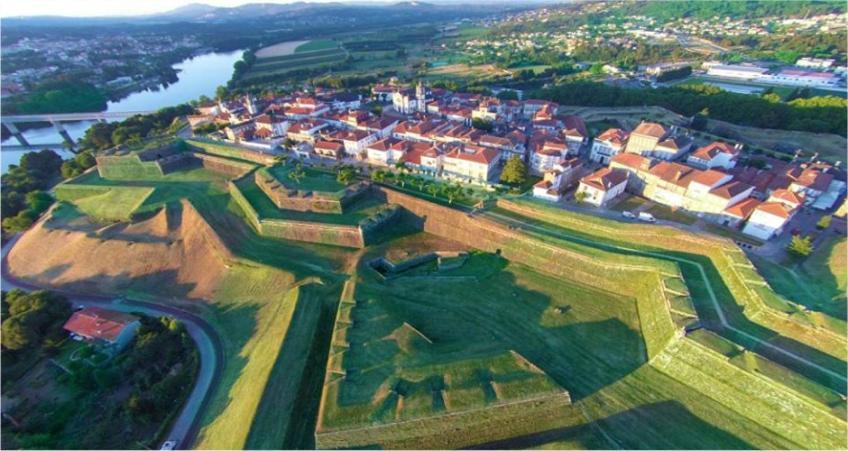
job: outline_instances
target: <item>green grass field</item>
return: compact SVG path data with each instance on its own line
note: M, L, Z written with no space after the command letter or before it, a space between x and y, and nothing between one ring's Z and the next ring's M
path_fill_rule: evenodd
M247 81L251 79L273 75L280 75L294 70L309 69L327 66L343 62L349 53L336 42L331 40L317 40L307 42L297 47L293 53L259 58L255 62L250 69L242 78Z
M294 167L290 165L277 165L268 169L268 172L284 185L291 188L307 191L316 191L333 193L344 189L346 185L337 181L336 173L317 170L312 168L304 168L304 175L298 179L291 178L289 174L293 171Z
M338 43L333 40L327 39L320 40L313 40L306 43L302 44L295 49L295 53L311 52L329 49L338 47Z
M761 278L754 272L743 277L741 271L745 267L728 263L729 259L738 254L740 263L750 265L741 250L730 243L692 235L674 229L634 224L620 224L614 228L602 219L563 211L532 200L517 199L514 203L520 207L531 209L533 218L497 208L496 213L531 223L555 235L591 242L605 249L614 249L617 245L650 252L660 258L681 259L692 263L680 265L701 320L716 327L718 323L712 296L714 294L727 320L743 333L727 329L719 329L722 335L746 347L754 348L783 364L841 392L846 391L844 378L835 379L830 374L759 346L751 339L759 339L780 346L837 374L843 372L845 365L844 357L845 339L837 334L828 334L810 326L809 320L802 322L803 312L788 316L768 307L754 288L762 287ZM704 277L696 265L701 265L710 287L705 286ZM745 313L739 308L744 305Z
M250 176L235 183L261 218L266 219L282 219L314 222L328 224L355 225L364 219L376 214L386 206L384 202L372 196L365 196L358 199L345 209L345 214L306 212L278 208L256 184Z
M753 258L753 263L775 291L790 301L813 310L829 317L828 322L841 324L841 330L845 333L845 323L848 312L846 297L846 264L848 248L847 239L835 236L823 242L821 248L815 250L814 254L802 263L788 262L781 264L762 258Z
M694 236L669 228L616 222L568 212L521 199L515 202L533 214L523 214L501 207L490 211L539 228L522 230L503 252L527 251L525 265L399 224L378 244L362 251L258 237L228 190L226 177L201 168L191 170L119 181L88 174L73 181L81 192L53 212L61 223L103 208L115 215L143 214L187 198L233 254L213 296L188 307L208 320L221 336L224 355L222 379L201 419L196 448L310 448L314 447L451 448L483 445L496 448L546 447L659 449L790 448L845 448L845 385L793 364L757 345L751 337L769 341L835 371L844 371L844 339L812 325L809 312L780 313L785 301L776 300L743 253L728 241ZM367 263L383 255L399 260L434 250L471 251L463 265L441 270L431 264L385 280ZM810 283L845 288L844 237L817 251L798 271ZM708 295L713 290L729 321L744 332L700 329L683 338L680 326L696 319L713 329L718 320ZM248 176L238 184L259 214L282 214ZM149 193L140 201L114 199L107 207L89 199L116 191L119 186ZM160 287L137 283L130 297L162 302ZM383 206L368 199L341 217L345 222ZM336 178L311 174L306 186L332 188ZM301 220L321 221L328 218L302 215ZM473 220L495 220L488 212Z

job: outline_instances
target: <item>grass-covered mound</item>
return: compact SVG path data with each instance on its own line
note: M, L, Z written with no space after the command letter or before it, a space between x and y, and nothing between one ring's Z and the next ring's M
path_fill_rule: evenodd
M572 388L580 397L607 384L633 370L646 360L636 303L631 299L546 275L493 254L472 252L464 264L432 274L384 280L369 263L376 257L414 249L420 253L439 250L454 243L441 244L425 235L413 235L385 248L369 253L361 259L354 291L339 305L317 438L319 447L368 445L368 429L379 428L380 434L369 439L386 446L450 446L483 442L496 424L504 434L532 431L537 417L548 415L570 404ZM466 436L460 441L442 434L461 429Z

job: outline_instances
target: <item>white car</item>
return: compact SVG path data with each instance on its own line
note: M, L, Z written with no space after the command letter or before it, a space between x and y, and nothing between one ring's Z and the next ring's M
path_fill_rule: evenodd
M638 216L638 219L645 222L654 223L656 222L656 218L652 215L649 213L644 212L640 212Z
M636 217L632 212L628 211L622 211L622 213L621 213L624 218L633 219L637 218Z
M169 440L164 442L159 450L170 451L175 449L177 445L177 441L173 440Z

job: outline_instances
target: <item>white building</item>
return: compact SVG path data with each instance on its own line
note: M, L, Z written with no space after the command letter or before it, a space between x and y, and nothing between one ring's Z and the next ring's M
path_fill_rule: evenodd
M762 240L767 240L782 233L785 227L799 210L804 200L803 195L798 195L782 188L773 192L766 202L761 203L755 208L748 221L743 229L743 233Z
M831 67L835 63L834 59L824 59L808 57L802 57L797 60L796 66L817 69L826 69Z
M717 141L699 148L687 157L687 163L700 169L710 169L717 168L730 169L735 167L742 149L742 144L731 145L727 143Z
M753 80L758 79L767 73L769 69L757 66L739 65L725 65L718 64L708 67L707 75L718 77L729 78L744 80Z
M598 207L604 207L624 192L627 184L629 172L618 169L602 168L599 170L581 179L577 191L578 194L582 193L585 197L582 201Z
M829 88L836 87L840 81L840 77L832 73L826 72L809 71L793 69L784 69L778 73L770 76L762 77L763 81L785 85Z
M590 161L596 162L605 165L609 164L610 159L623 151L627 143L629 137L629 133L623 130L616 128L610 128L594 138L590 154Z
M442 176L446 178L457 179L473 182L481 182L485 183L493 181L493 180L500 157L500 152L495 149L472 145L457 146L456 145L453 150L445 154L442 163Z

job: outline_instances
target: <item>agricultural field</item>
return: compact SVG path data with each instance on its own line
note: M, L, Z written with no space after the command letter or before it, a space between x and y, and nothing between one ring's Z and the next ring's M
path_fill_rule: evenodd
M276 75L281 75L291 71L303 69L312 69L342 63L348 55L347 51L336 42L332 40L318 40L314 41L298 41L286 42L263 48L256 52L256 60L242 79L245 80Z

